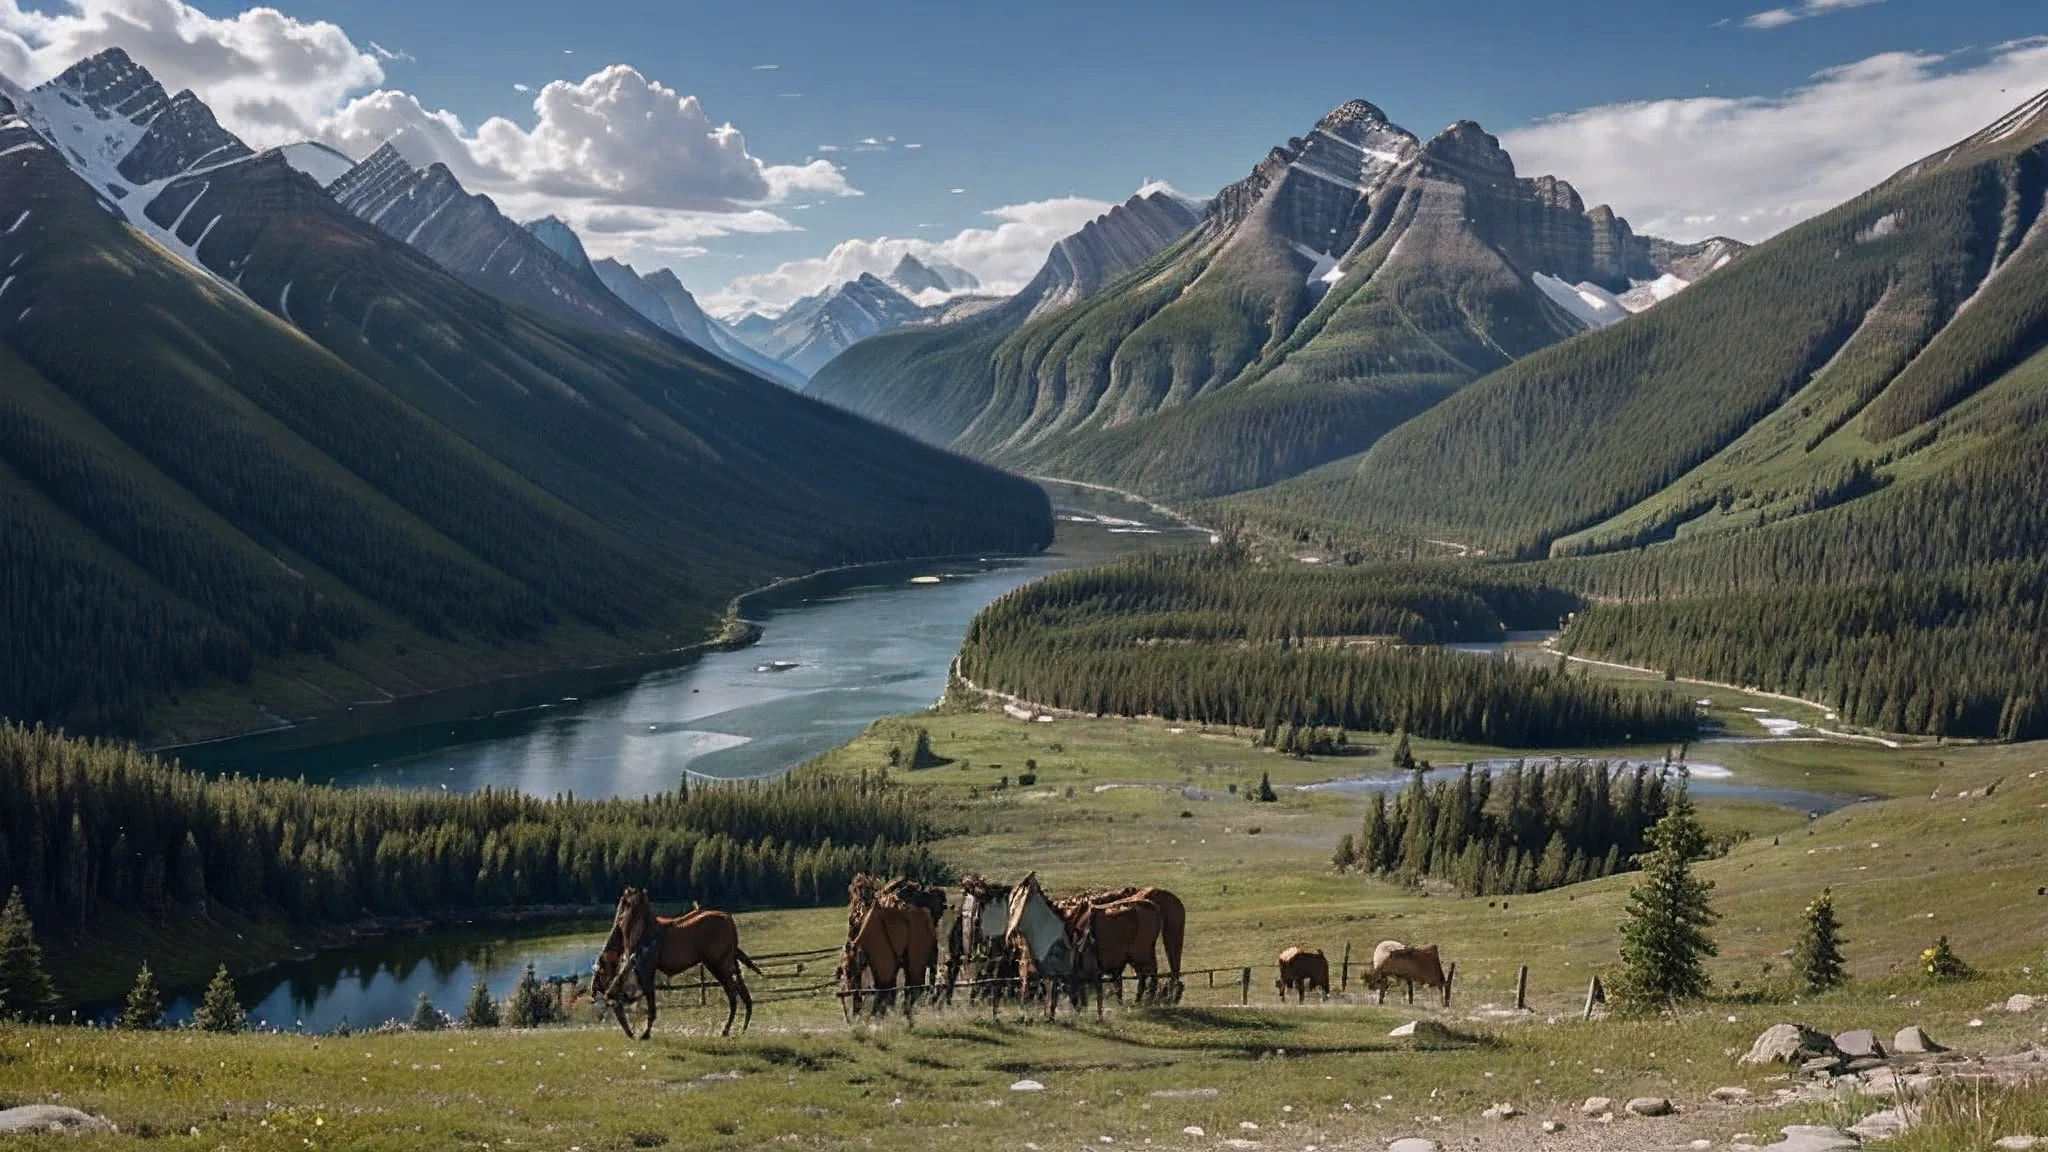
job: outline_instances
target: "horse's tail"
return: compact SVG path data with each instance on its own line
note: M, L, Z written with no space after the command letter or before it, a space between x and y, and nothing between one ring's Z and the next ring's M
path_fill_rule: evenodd
M735 946L735 956L737 960L758 975L765 975L755 962L741 949Z

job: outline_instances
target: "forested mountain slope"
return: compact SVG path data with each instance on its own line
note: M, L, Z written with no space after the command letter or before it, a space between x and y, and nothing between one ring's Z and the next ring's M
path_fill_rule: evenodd
M923 554L1038 548L1051 534L1045 497L1035 488L766 383L661 333L640 338L560 323L478 291L339 205L278 152L193 163L117 198L81 179L77 164L19 114L0 103L0 611L9 657L0 668L0 714L80 728L175 736L150 721L173 696L264 676L277 662L316 661L331 689L291 675L207 723L244 727L270 707L334 706L547 663L559 636L575 635L579 660L670 647L706 637L732 593L770 577L833 564ZM112 112L108 139L133 140Z
M1478 376L1627 312L1619 297L1633 292L1644 307L1658 298L1650 286L1681 260L1698 276L1699 250L1653 246L1605 207L1588 210L1570 185L1550 177L1521 179L1497 141L1472 122L1459 122L1426 143L1392 123L1373 105L1353 100L1269 155L1247 178L1220 192L1199 229L1108 289L1050 315L1040 313L990 346L997 324L958 334L944 356L875 355L833 366L834 394L890 392L907 402L856 407L995 462L1167 496L1213 495L1267 484L1361 449ZM878 382L908 369L920 384ZM1663 282L1666 295L1686 283L1676 277Z
M2044 537L2014 493L2038 487L2036 433L2048 396L2038 355L2048 344L2048 229L2041 210L2048 179L2048 95L1955 147L1915 165L1862 196L1759 247L1697 288L1646 315L1533 356L1486 378L1361 455L1232 503L1254 518L1319 530L1449 539L1493 553L1569 555L1750 530L1781 520L1812 520L1797 532L1851 541L1878 573L1921 546L1978 561L2037 551ZM1867 505L1868 512L1814 515L1824 508ZM1907 509L1937 518L1899 525ZM1891 521L1893 535L1872 535L1873 521ZM2025 521L1990 523L1994 509Z

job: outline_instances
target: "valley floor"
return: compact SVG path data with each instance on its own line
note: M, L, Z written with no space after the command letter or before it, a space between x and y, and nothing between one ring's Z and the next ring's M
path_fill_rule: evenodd
M1529 896L1484 901L1331 872L1333 842L1359 822L1364 797L1293 786L1386 768L1385 755L1301 761L1253 749L1240 737L1138 720L1024 722L977 710L888 719L823 760L830 769L876 771L923 726L947 765L892 777L929 793L953 835L940 846L953 866L1007 882L1035 869L1053 890L1125 882L1170 885L1190 908L1186 966L1194 975L1182 1006L1062 1014L1055 1023L965 1005L849 1028L832 997L778 994L829 978L829 960L769 962L751 1032L729 1041L713 1034L722 1017L689 992L671 994L652 1041L633 1041L579 1010L575 1027L522 1031L223 1037L0 1026L0 1106L56 1102L110 1117L122 1134L27 1140L71 1148L174 1142L180 1147L541 1149L879 1147L1052 1149L1120 1146L1369 1149L1415 1134L1448 1148L1677 1148L1749 1134L1764 1144L1786 1123L1849 1124L1884 1103L1868 1096L1799 1094L1790 1105L1716 1104L1712 1089L1738 1086L1765 1100L1796 1082L1783 1068L1738 1068L1733 1058L1773 1022L1892 1032L1911 1023L1974 1053L2010 1053L2048 1042L2048 1003L2030 1014L1993 1011L2014 993L2048 994L2048 901L2041 845L2048 827L2048 745L1890 750L1872 745L1751 741L1696 746L1743 778L1824 793L1898 796L1818 817L1757 801L1703 803L1709 829L1751 833L1727 857L1704 864L1720 911L1717 998L1674 1022L1579 1021L1588 975L1613 963L1626 875ZM1290 944L1365 955L1383 938L1438 943L1458 967L1452 1008L1373 1003L1356 981L1328 1001L1279 1007L1272 990L1274 954ZM1800 1004L1784 993L1781 973L1799 911L1824 885L1833 887L1849 940L1853 986ZM743 912L744 944L757 957L827 947L844 937L842 910ZM1980 976L1939 985L1916 975L1917 953L1944 933ZM1586 1097L1673 1099L1676 1117L1591 1120L1578 1113ZM1387 1032L1414 1017L1439 1017L1452 1032L1419 1048ZM1502 751L1422 743L1415 755L1441 763ZM2003 1124L2048 1123L2038 1100L2023 1096ZM1513 1011L1516 973L1528 965L1530 1012ZM1244 796L1267 773L1281 799L1257 805ZM1960 1147L1923 1132L1894 1148ZM1504 1101L1521 1114L1501 1122L1479 1114ZM1238 973L1254 968L1248 1007Z

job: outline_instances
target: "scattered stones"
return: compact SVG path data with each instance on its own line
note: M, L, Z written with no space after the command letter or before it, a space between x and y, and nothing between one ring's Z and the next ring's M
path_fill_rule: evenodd
M2035 997L2025 994L2013 994L2005 1003L2005 1011L2012 1013L2024 1013L2033 1011L2037 1005L2037 1001Z
M1747 1100L1751 1094L1750 1090L1744 1087L1736 1086L1724 1086L1713 1090L1709 1095L1711 1099L1721 1103L1737 1103Z
M1037 1092L1046 1089L1043 1084L1035 1080L1026 1078L1013 1083L1010 1087L1011 1092Z
M22 1134L48 1132L98 1132L115 1130L115 1126L104 1118L92 1115L73 1108L55 1105L28 1105L0 1111L0 1134Z
M1893 1052L1903 1054L1926 1054L1944 1052L1947 1048L1931 1039L1921 1027L1916 1025L1906 1027L1898 1032L1891 1047Z
M2034 1149L2048 1147L2048 1137L2042 1137L2026 1135L2014 1135L2001 1138L1993 1142L1993 1147L2005 1152L2029 1152Z
M1422 1138L1410 1137L1395 1140L1389 1146L1386 1152L1439 1152L1439 1147L1435 1142Z
M1566 1126L1561 1122L1556 1120L1544 1120L1541 1125L1541 1130L1546 1134L1556 1134L1562 1132Z
M1496 1120L1507 1120L1520 1115L1519 1110L1510 1102L1499 1102L1484 1110L1482 1114L1484 1118Z
M1833 1037L1833 1043L1842 1056L1852 1059L1871 1057L1883 1058L1887 1053L1874 1033L1868 1029L1857 1029L1840 1033Z
M1901 1087L1901 1081L1897 1071L1889 1067L1880 1067L1871 1070L1868 1074L1863 1076L1864 1082L1860 1090L1863 1094L1873 1096L1887 1096L1897 1094Z
M1646 1117L1657 1117L1669 1115L1674 1111L1674 1106L1668 1098L1658 1097L1639 1097L1629 1100L1625 1106L1625 1110L1634 1115Z
M1902 1107L1877 1112L1865 1117L1846 1130L1866 1142L1890 1139L1904 1132L1914 1120L1913 1114Z
M1614 1104L1611 1098L1597 1096L1586 1099L1581 1106L1581 1114L1588 1116L1598 1116L1604 1113L1612 1113Z
M1832 1037L1800 1024L1777 1024L1767 1029L1756 1039L1748 1053L1739 1058L1738 1063L1752 1065L1779 1063L1800 1063L1820 1057L1837 1057L1841 1055Z

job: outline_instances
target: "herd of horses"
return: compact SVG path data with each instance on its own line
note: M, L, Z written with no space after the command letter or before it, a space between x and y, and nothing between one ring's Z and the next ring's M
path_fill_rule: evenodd
M1063 997L1078 1010L1092 986L1099 1014L1106 984L1123 1000L1125 972L1135 975L1139 1003L1177 1003L1185 991L1182 962L1187 916L1181 899L1162 887L1134 887L1090 890L1059 898L1048 895L1033 873L1006 887L972 875L962 879L957 903L945 889L902 877L886 882L862 873L849 886L847 933L834 979L846 1017L884 1014L900 1001L907 1017L920 997L945 1006L963 986L970 1001L1043 1003L1049 1020ZM716 910L696 910L677 917L658 916L645 889L628 887L617 905L613 923L593 970L591 993L609 1008L630 1038L625 1006L638 998L646 1003L641 1039L649 1037L657 1015L657 975L672 977L701 965L728 995L727 1035L744 1008L743 1031L751 1022L753 1003L742 969L763 972L740 946L733 917ZM1411 1003L1417 986L1449 990L1437 948L1382 941L1364 981L1382 994L1394 980L1406 982ZM1280 997L1330 991L1330 965L1320 950L1289 947L1278 955Z

